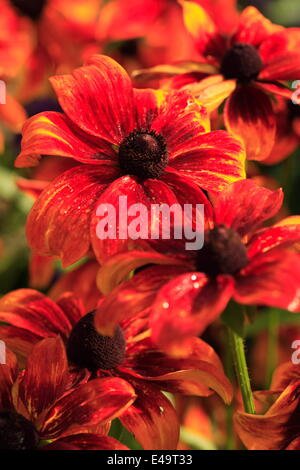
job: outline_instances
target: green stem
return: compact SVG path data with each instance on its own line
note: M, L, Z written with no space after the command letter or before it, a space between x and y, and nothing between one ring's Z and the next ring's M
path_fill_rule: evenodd
M279 329L279 313L276 309L272 309L267 313L268 317L268 331L267 358L266 375L265 384L265 388L268 389L271 383L272 375L277 364L278 359L277 350L278 339Z
M254 403L248 371L246 360L244 345L244 341L242 337L229 327L228 329L230 345L232 353L235 370L238 381L241 391L245 412L252 414L255 414L255 408Z

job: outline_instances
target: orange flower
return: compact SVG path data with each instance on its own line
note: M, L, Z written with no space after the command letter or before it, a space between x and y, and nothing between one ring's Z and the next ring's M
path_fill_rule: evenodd
M267 410L264 414L253 415L238 411L235 416L235 425L239 436L247 448L251 450L300 450L300 366L288 363L279 367L275 373L271 387L271 391L267 392L260 392L260 396ZM272 403L270 407L270 400Z

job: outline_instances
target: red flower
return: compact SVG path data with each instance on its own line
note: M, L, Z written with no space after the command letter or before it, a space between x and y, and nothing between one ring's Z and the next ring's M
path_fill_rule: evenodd
M227 129L244 140L248 158L256 160L264 160L269 154L274 144L276 129L275 115L271 99L272 95L291 98L292 91L288 89L287 80L297 80L300 72L300 28L286 28L273 24L253 7L248 7L241 13L238 25L225 34L218 28L214 19L198 3L187 1L182 1L183 11L186 27L194 37L200 56L199 63L193 63L183 64L175 73L187 74L192 84L184 87L191 90L210 110L215 109L227 98L224 113L225 122ZM175 86L180 87L181 77L175 79ZM182 85L187 84L187 77L182 75ZM154 70L148 73L160 72L159 66ZM221 13L227 17L226 9ZM167 71L166 66L160 71ZM168 72L172 73L172 65Z
M291 363L287 363L282 365L276 370L271 387L271 391L263 392L257 392L258 396L267 411L263 414L252 415L240 411L236 413L234 418L236 430L240 438L248 449L253 450L300 450L300 440L299 436L300 430L300 367Z
M125 427L132 432L145 449L176 449L179 435L179 424L174 408L161 391L194 395L207 396L214 390L227 402L231 401L232 391L231 386L225 376L219 358L210 346L198 338L193 338L193 347L190 356L184 359L170 358L155 348L150 338L147 312L137 315L116 328L112 338L98 334L93 326L94 316L93 312L86 315L81 306L70 294L65 294L56 304L41 293L26 288L5 295L0 302L0 321L4 321L8 324L0 326L0 337L18 353L26 356L34 344L42 338L60 334L66 344L68 358L78 371L88 367L93 376L112 377L132 385L137 396L136 400L120 418ZM91 380L91 388L95 380Z
M92 56L84 67L77 69L72 75L54 76L51 80L65 114L53 112L41 113L28 120L24 127L22 150L15 163L19 167L37 165L41 155L54 155L75 159L82 164L64 173L52 182L37 200L28 218L27 233L30 246L40 254L48 256L61 256L64 265L71 264L86 254L91 244L99 261L128 245L126 240L99 240L96 235L96 209L99 204L112 203L117 208L118 196L123 195L128 196L128 205L139 202L149 206L152 202L169 204L205 202L205 197L196 184L208 190L219 191L230 182L244 177L244 155L240 144L224 131L208 132L207 114L188 93L182 91L168 93L152 90L133 90L128 74L115 61L105 56Z
M119 320L151 306L151 323L153 340L164 350L171 354L184 354L191 336L199 334L220 315L231 298L242 304L274 306L294 312L300 312L300 274L299 255L289 249L300 237L300 217L289 217L273 227L257 230L263 222L276 214L282 203L283 196L281 190L273 191L257 186L252 180L245 180L229 186L214 199L214 217L211 223L211 229L206 231L203 248L194 253L186 252L186 262L149 252L135 252L118 255L101 268L99 274L99 285L103 292L107 293L133 269L149 264L169 264L169 266L152 266L144 269L129 281L123 283L107 296L101 306L101 316L96 318L96 327L104 334L111 334L113 325L119 324Z
M116 440L105 435L109 427L109 421L120 415L135 400L135 394L131 386L125 381L119 378L100 378L87 383L83 375L80 381L78 376L72 376L68 370L68 364L63 343L60 338L51 338L39 342L33 349L28 361L25 371L19 372L14 354L8 350L6 364L0 364L0 450L30 450L37 449L46 439L55 442L42 448L63 450L74 449L124 449L125 447Z

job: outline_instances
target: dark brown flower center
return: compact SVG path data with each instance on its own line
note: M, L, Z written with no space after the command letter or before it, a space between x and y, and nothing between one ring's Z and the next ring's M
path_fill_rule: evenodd
M263 64L259 54L256 48L250 44L240 43L236 43L233 47L226 52L223 58L221 66L221 72L225 78L230 79L236 79L242 82L246 82L256 78L259 74L263 67Z
M0 411L0 450L33 450L37 448L39 441L39 435L33 424L21 415L12 410Z
M73 364L82 368L86 368L92 372L101 369L109 370L115 368L123 361L125 354L125 340L123 332L121 328L117 327L113 337L105 336L98 333L94 326L94 318L95 310L84 316L74 327L68 340L67 347L67 354L69 361Z
M164 137L154 131L133 131L124 139L119 148L119 162L121 170L124 175L130 174L138 177L142 180L149 178L158 178L163 172L168 163L169 158L168 156L166 144Z
M196 261L196 269L207 274L209 277L215 277L220 274L235 274L248 264L248 260L246 248L237 232L222 225L206 232L205 237L204 245L202 249L198 251Z
M48 0L11 0L11 3L24 15L31 18L33 20L38 20L42 14L44 8Z

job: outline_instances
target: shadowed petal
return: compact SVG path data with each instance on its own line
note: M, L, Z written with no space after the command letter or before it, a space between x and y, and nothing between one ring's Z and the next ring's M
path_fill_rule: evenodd
M175 410L167 398L155 387L150 384L146 384L141 381L131 381L135 388L137 393L137 398L133 405L122 415L120 419L122 423L134 436L137 441L142 445L145 450L176 450L179 437L179 424Z
M247 158L255 160L264 160L270 153L273 146L276 132L276 122L271 100L266 93L252 86L241 86L235 90L226 103L224 111L224 120L227 129L239 138L242 138L245 143Z
M128 450L128 448L115 439L111 437L88 433L83 433L81 434L75 434L58 439L51 443L47 445L40 448L40 450L111 450Z
M10 409L12 405L11 389L16 378L18 373L18 369L17 360L13 352L6 348L5 355L5 364L0 363L0 409ZM1 329L0 332L1 335Z

